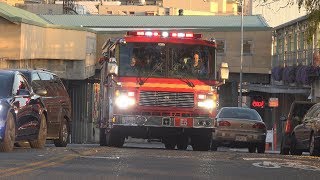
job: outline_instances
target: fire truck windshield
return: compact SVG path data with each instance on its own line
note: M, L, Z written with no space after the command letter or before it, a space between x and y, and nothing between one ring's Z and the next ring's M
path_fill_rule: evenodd
M214 51L213 47L208 47L201 45L196 45L161 43L128 43L124 45L120 45L120 55L119 59L120 65L120 76L128 76L151 77L183 78L196 79L208 79L209 62L212 57L212 52L209 51Z

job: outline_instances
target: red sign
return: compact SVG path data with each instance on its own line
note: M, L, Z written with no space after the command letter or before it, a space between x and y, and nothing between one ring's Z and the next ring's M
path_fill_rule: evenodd
M265 103L262 99L261 101L253 100L252 103L252 107L259 108L264 108L265 104Z
M279 103L278 98L269 98L269 107L278 107L279 105Z

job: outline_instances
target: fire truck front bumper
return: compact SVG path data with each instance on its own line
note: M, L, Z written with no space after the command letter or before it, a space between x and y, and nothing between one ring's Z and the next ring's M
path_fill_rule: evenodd
M113 126L133 126L154 127L169 127L190 128L213 128L213 119L208 117L176 117L178 116L173 117L167 116L169 117L159 116L150 116L130 115L115 115L112 121L113 121Z

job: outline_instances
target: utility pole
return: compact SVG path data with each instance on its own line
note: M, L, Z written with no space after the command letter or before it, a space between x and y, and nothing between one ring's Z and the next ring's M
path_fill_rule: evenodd
M242 82L243 76L242 78L243 74L243 10L244 0L240 0L241 10L241 42L240 63L240 81L239 85L240 83L239 98L240 98L239 101L239 107L242 107Z

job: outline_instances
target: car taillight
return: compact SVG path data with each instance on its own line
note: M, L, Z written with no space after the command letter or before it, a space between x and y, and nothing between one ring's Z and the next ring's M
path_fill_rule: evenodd
M218 126L231 126L231 123L227 121L218 121Z
M265 129L266 128L264 124L262 123L256 123L251 127L254 128L261 129Z
M291 133L292 129L291 120L288 119L286 122L285 131L285 133Z

